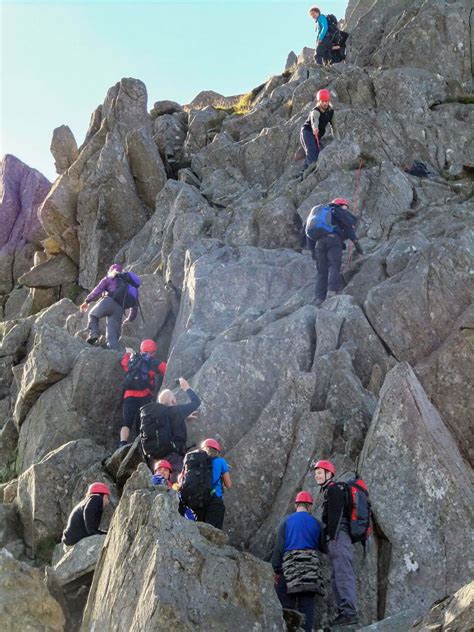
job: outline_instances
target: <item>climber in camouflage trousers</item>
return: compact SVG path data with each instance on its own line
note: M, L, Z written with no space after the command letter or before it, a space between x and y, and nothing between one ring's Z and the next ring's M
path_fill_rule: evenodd
M310 514L314 501L312 495L306 491L301 491L295 496L295 512L283 519L279 526L272 556L271 561L275 574L275 581L276 591L283 608L296 609L305 616L304 630L309 632L313 629L314 613L314 602L316 593L323 594L323 580L320 569L319 548L321 529L319 522Z

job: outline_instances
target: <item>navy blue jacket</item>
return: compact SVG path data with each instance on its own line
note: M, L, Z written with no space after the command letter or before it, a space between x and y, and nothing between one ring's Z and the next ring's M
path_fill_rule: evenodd
M292 514L283 519L279 526L271 560L272 565L275 571L279 572L281 569L284 553L290 550L301 550L305 549L320 550L321 527L317 519L306 511L300 511Z
M349 226L344 220L344 209L335 204L331 204L331 223L335 228L334 232L340 237L343 242L349 239L351 241L355 243L358 239L353 227ZM314 260L314 251L316 243L313 239L306 235L307 246L310 251ZM343 243L343 250L345 247Z

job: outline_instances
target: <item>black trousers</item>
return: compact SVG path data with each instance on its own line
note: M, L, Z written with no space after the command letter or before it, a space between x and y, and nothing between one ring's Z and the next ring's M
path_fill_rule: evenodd
M316 298L325 300L328 290L338 292L343 286L343 281L340 273L342 262L342 249L343 243L339 236L335 234L324 237L317 240L315 248L315 254L317 266Z
M205 522L221 530L222 530L223 526L225 511L225 507L222 498L217 497L213 497L205 508L195 511L198 521Z
M316 49L315 58L317 64L323 64L331 60L331 56L332 40L327 34L322 41L318 41Z
M315 602L315 592L302 592L289 594L283 574L281 574L276 585L276 591L283 608L296 610L305 616L304 628L305 632L311 632L313 629Z
M123 417L122 426L127 426L131 431L135 425L137 435L139 431L139 422L140 418L139 413L141 407L155 400L150 394L144 397L128 397L123 400Z

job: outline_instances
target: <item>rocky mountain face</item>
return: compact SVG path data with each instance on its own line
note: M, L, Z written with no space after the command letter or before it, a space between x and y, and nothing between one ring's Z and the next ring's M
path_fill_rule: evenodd
M428 626L438 616L440 630L469 630L474 623L465 606L473 571L469 550L473 515L472 470L473 350L472 273L474 122L472 99L471 19L467 1L350 0L346 18L351 44L347 63L325 68L314 66L310 49L289 57L287 69L237 101L181 104L158 100L149 113L146 87L137 79L121 79L93 114L85 140L79 148L66 125L54 131L52 147L59 175L52 187L11 157L5 159L3 177L2 217L9 218L1 249L3 320L0 324L0 454L2 470L1 580L35 596L29 609L32 630L78 629L90 587L81 630L285 630L281 609L273 591L269 557L278 523L291 508L295 493L304 487L320 500L310 464L317 458L332 458L342 478L357 470L369 484L375 520L374 542L368 557L356 553L362 626L384 619L367 629L405 630L436 601L457 593L427 615ZM197 421L189 424L189 444L211 435L220 441L232 469L233 488L226 494L225 536L208 526L190 524L177 516L175 494L153 490L135 448L115 452L121 419L122 372L119 353L86 345L79 334L87 322L76 306L114 260L143 277L141 300L144 317L125 325L121 342L136 349L142 338L154 338L169 367L163 385L173 388L175 379L184 374L204 401ZM339 196L351 198L359 216L358 232L365 255L345 253L345 289L318 308L312 305L316 267L301 242L303 224L312 206ZM107 482L113 490L106 541L85 542L75 554L52 553L71 511L93 479ZM300 130L319 88L331 90L341 138L325 144L316 170L301 180L302 161L296 154ZM422 179L406 172L414 160L423 161L436 176ZM317 624L325 625L332 608L329 599L317 598ZM38 572L25 563L47 566L47 599ZM6 600L7 630L19 630ZM31 617L40 601L45 619Z

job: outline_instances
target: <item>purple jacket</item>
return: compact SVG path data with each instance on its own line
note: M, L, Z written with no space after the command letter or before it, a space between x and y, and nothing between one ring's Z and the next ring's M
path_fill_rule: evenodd
M118 279L115 277L109 277L107 276L102 278L98 284L88 295L85 300L86 303L92 303L101 297L103 293L111 294L114 293L118 285ZM135 306L130 309L129 314L126 320L131 321L135 320L138 314L138 307ZM128 274L140 285L140 278L130 272Z

